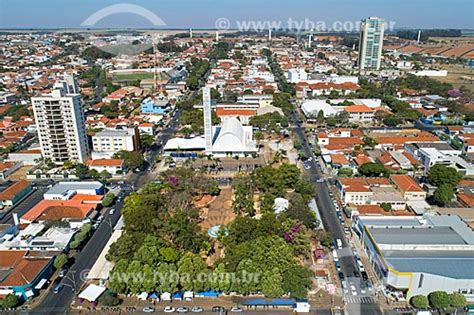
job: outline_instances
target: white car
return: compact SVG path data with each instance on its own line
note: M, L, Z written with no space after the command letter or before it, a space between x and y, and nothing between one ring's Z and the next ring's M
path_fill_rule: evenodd
M109 214L112 215L115 213L115 209L110 209Z
M242 308L235 306L233 307L231 307L230 312L239 313L243 312L242 311Z
M357 296L357 291L355 286L353 285L350 286L350 287L352 295Z
M172 306L168 306L164 308L164 312L167 313L171 313L175 312L175 308L171 307Z
M145 307L141 310L145 313L151 313L155 312L155 308L151 307Z
M341 239L336 239L336 242L338 249L342 249L343 246L342 241Z
M339 261L338 257L337 252L336 250L333 250L332 255L333 253L333 258L334 262L338 262Z

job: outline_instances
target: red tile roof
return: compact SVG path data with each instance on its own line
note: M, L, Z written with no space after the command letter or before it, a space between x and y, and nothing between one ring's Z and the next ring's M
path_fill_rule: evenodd
M16 182L4 190L5 191L0 192L0 200L12 200L19 193L31 185L28 181L24 180L19 180L21 181Z
M423 192L423 190L415 180L411 177L407 175L399 175L395 174L390 176L391 181L403 192Z

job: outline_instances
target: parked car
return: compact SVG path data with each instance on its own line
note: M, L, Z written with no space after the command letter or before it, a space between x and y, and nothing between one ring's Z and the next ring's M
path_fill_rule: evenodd
M110 209L109 214L112 215L115 213L115 209Z
M236 306L232 307L231 306L230 312L238 313L242 312L242 309L240 307Z
M59 293L63 287L63 284L61 283L59 283L54 287L53 292L55 294Z
M343 273L341 272L339 272L338 275L339 278L342 282L344 279L345 278Z
M350 235L351 233L350 228L346 226L344 228L344 232L346 235Z
M155 308L151 307L145 307L141 310L145 313L151 313L155 312Z
M198 306L195 306L191 308L191 312L195 313L199 313L203 312L203 308Z
M189 308L185 307L179 307L176 309L177 313L187 313L189 312Z
M336 269L338 272L341 271L341 267L339 262L337 262L335 263Z
M170 306L166 306L164 309L164 312L167 313L173 313L175 310L176 309Z
M338 238L339 239L336 239L337 248L339 249L343 249L341 248L343 247L342 240Z
M225 308L221 306L213 306L212 308L212 312L225 312Z
M63 277L67 274L68 270L66 269L61 269L58 274L58 277L62 278Z

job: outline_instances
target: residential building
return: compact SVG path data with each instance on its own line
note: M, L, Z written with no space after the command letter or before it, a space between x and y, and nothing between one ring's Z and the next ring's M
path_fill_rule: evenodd
M95 160L90 160L86 162L86 165L91 169L93 169L100 173L106 170L109 174L114 175L121 173L124 169L124 160L120 159L97 159Z
M54 257L59 252L44 251L12 250L0 250L0 273L2 276L0 279L0 291L2 295L13 294L18 295L23 299L27 300L34 296L36 292L34 288L43 278L47 279L52 275L54 270L52 266Z
M93 148L92 157L93 159L110 158L116 153L120 151L136 151L140 150L140 138L138 128L128 128L118 129L108 128L95 134L92 138L92 142Z
M363 121L368 122L366 121L371 121L375 118L374 117L376 111L373 109L365 105L353 105L345 107L344 111L348 113L349 115L349 121L354 122Z
M82 102L81 95L73 92L77 92L67 81L57 81L51 94L45 94L41 96L31 98L36 122L37 126L40 145L43 158L51 159L53 163L61 165L66 161L70 161L82 163L86 161L89 155L89 151L86 134L84 113L82 107Z
M383 41L384 31L384 22L382 19L375 17L369 17L369 18L362 20L359 43L359 51L358 62L359 70L380 70Z
M142 114L163 115L167 113L170 109L169 99L162 95L159 96L155 97L154 98L150 97L147 98L142 101L141 106L141 112Z

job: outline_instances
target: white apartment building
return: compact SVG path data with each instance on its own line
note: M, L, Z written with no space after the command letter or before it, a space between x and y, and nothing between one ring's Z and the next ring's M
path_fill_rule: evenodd
M384 29L384 22L382 19L375 17L369 17L369 18L362 20L359 44L359 56L358 65L360 70L366 69L373 70L380 70L383 41Z
M120 151L138 151L140 148L139 140L140 141L138 129L136 128L125 128L123 129L106 129L95 134L92 138L92 143L93 147L92 158L94 159L111 158L116 153Z
M53 163L61 165L66 161L71 161L83 163L88 159L89 153L86 134L84 112L82 106L82 102L81 95L77 91L73 78L69 77L64 81L59 81L55 84L51 94L47 94L37 97L32 97L31 100L36 121L42 156L45 158L51 159Z
M288 70L285 75L288 82L293 83L297 83L301 81L304 81L308 79L308 75L304 68L294 68Z

